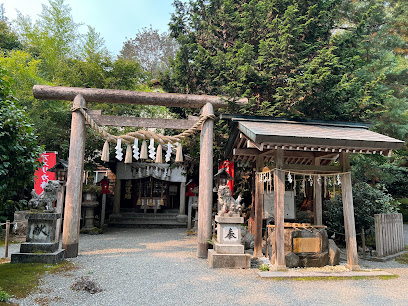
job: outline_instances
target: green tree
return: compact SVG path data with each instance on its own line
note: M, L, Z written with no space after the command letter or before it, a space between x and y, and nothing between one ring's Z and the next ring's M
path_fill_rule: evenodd
M175 56L178 49L178 45L175 39L165 32L161 33L150 26L150 28L144 28L137 33L135 37L124 42L120 55L121 58L134 61L141 63L142 68L152 76L157 77L164 71L169 68L170 62Z
M41 59L41 68L42 76L48 80L59 84L63 82L61 74L68 69L67 64L67 60L75 56L80 37L78 30L79 24L74 22L71 14L71 10L70 6L64 3L64 0L49 0L49 5L42 5L42 12L36 22L33 24L30 18L19 13L17 20L17 29L24 47L33 55Z
M43 150L38 144L36 135L34 134L34 130L30 121L22 109L12 95L9 82L4 77L6 73L4 69L0 69L0 164L0 196L1 210L0 215L12 214L15 203L24 199L24 193L29 184L33 182L34 171L39 165L37 160L40 154Z

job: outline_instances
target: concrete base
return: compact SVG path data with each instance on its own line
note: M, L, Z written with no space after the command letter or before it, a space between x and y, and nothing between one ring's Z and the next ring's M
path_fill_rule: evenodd
M346 264L345 267L351 271L357 271L361 270L360 266L358 265L354 265Z
M20 252L23 253L40 253L38 252L47 253L53 253L57 251L59 246L59 243L55 242L57 243L22 243L20 246Z
M287 271L287 269L286 265L279 265L275 264L271 266L271 271Z
M217 254L212 248L208 252L208 260L211 268L219 268L242 269L246 269L251 268L251 254Z
M64 250L58 250L58 251L51 253L17 253L11 254L11 263L37 263L56 264L64 259Z
M65 251L65 258L73 258L78 256L78 243L70 244L64 244L63 242L62 247Z
M216 253L221 254L244 254L244 246L240 244L224 244L214 243L214 249Z
M188 216L186 215L178 215L176 216L177 222L183 223L186 223L188 218Z
M357 272L350 271L346 272L314 272L308 271L310 272L294 271L270 271L258 272L258 275L262 278L319 278L338 277L342 278L365 277L391 276L393 276L393 274L383 271L365 271L361 270Z

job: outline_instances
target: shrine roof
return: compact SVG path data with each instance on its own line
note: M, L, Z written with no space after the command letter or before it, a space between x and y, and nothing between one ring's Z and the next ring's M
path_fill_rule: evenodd
M339 153L343 151L354 153L379 154L390 154L391 150L397 149L401 148L404 142L369 130L366 125L354 123L316 121L296 121L270 117L239 116L231 115L222 115L220 119L227 119L231 120L233 124L226 152L227 157L235 156L235 159L239 159L239 153L245 152L241 157L245 155L249 155L250 150L256 155L260 152L265 152L280 147L287 151L301 151L316 152ZM242 149L251 149L245 151ZM257 149L258 153L254 150Z

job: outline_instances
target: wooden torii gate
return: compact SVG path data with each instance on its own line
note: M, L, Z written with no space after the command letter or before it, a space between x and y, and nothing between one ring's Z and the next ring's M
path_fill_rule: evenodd
M65 257L70 258L78 256L78 249L80 225L80 217L82 198L82 182L84 162L85 140L85 119L78 108L86 108L88 102L122 103L127 104L156 105L174 107L201 108L201 115L212 115L215 108L220 108L228 106L224 99L216 96L147 92L141 92L120 90L98 89L36 85L33 89L34 98L48 100L60 100L73 101L71 128L68 171L64 216L62 247L65 251ZM208 248L208 242L211 238L212 232L212 220L213 158L213 135L214 121L209 119L202 125L200 140L199 194L198 223L198 234L197 257L202 258L207 258ZM146 125L150 121L150 127L164 127L170 121L163 119L140 118ZM125 121L124 117L109 118L106 115L105 122L118 123ZM134 118L127 126L144 126ZM172 120L175 126L185 124L185 120ZM247 99L239 99L238 103L246 103Z

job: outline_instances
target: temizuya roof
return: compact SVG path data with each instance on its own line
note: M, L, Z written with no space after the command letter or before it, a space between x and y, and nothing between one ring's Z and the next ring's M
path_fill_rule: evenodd
M393 149L401 148L404 142L369 130L367 126L360 124L313 121L300 122L270 117L257 117L222 115L221 119L229 119L234 123L227 147L226 156L232 160L253 161L260 153L267 159L273 160L273 152L267 153L279 147L285 150L285 163L296 164L311 164L314 158L318 157L322 160L322 164L328 164L338 157L338 153L342 152L389 155Z

